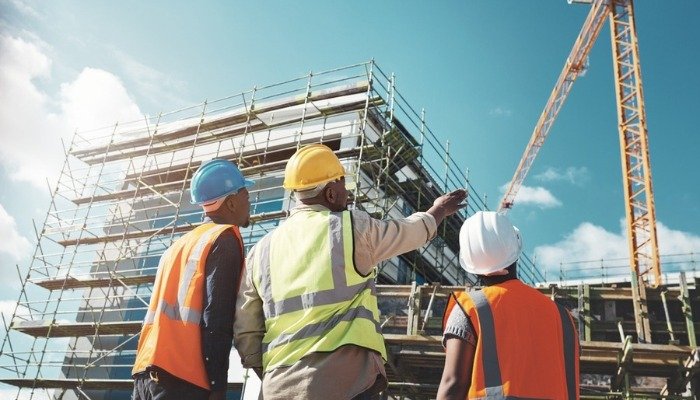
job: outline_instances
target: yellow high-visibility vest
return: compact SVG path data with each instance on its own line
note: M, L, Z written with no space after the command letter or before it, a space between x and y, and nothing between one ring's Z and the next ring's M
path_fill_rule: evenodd
M381 331L374 279L375 271L364 277L355 268L353 257L354 249L351 212L309 211L296 212L271 233L265 236L252 250L252 280L263 302L266 331L263 341L263 367L265 371L294 364L305 356L315 352L331 352L343 345L352 344L376 351L386 360L386 351Z

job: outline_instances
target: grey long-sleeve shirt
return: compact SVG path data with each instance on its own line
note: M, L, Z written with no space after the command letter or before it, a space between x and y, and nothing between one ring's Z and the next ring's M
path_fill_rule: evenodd
M342 347L331 353L316 353L309 355L290 367L282 367L267 371L263 379L263 394L265 399L316 399L320 398L349 399L373 386L379 378L385 386L386 378L382 357L377 353L357 346L350 345ZM354 210L352 214L355 246L354 253L355 266L360 274L369 274L377 263L422 246L434 237L437 229L435 219L429 214L420 212L403 219L385 221L372 218L367 212ZM249 254L237 301L234 328L234 341L245 368L262 368L262 341L265 331L262 301L253 284L251 274L253 248ZM293 209L291 213L325 211L326 207L302 205Z

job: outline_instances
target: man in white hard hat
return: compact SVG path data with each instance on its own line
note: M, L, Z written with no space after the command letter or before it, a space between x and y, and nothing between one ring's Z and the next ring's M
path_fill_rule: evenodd
M443 320L444 337L443 341L446 351L446 361L437 398L441 400L453 399L500 398L579 399L579 344L574 322L567 310L536 290L517 280L517 263L522 247L520 233L502 213L479 211L464 222L460 232L460 263L467 272L477 275L484 287L479 290L452 293Z

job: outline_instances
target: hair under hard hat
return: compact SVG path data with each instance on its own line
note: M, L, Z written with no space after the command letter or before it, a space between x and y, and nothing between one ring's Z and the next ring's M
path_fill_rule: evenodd
M459 237L460 247L460 264L469 273L480 275L486 275L507 268L519 258L522 247L522 243L518 229L513 226L505 214L489 211L479 211L464 222L461 228Z

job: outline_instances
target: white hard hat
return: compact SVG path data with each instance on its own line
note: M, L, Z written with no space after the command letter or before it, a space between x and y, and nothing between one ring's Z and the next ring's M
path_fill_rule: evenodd
M522 243L518 229L513 226L505 214L491 211L479 211L464 221L459 234L460 254L459 258L461 266L469 273L480 275L486 275L507 268L518 259L522 248Z

